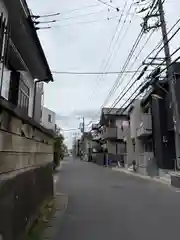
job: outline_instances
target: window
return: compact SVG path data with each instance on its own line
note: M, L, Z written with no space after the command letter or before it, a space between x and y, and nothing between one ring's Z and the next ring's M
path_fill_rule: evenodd
M30 91L28 87L24 82L23 79L20 79L19 89L19 93L18 106L23 109L24 109L27 114L28 114L29 103L29 99Z
M51 123L52 122L52 118L50 114L48 114L48 122Z

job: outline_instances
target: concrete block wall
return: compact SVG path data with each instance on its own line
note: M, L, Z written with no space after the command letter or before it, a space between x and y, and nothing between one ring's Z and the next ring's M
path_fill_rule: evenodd
M26 167L52 162L53 160L53 150L52 139L37 129L30 125L24 123L20 120L10 115L5 111L0 112L0 173L2 173L20 169Z
M52 168L51 164L47 164L38 167L30 168L27 170L17 174L13 174L8 177L3 179L1 176L0 187L0 234L3 240L24 240L24 234L26 230L27 226L34 218L38 214L38 210L42 203L46 200L51 198L53 194L53 187Z
M54 136L53 133L32 122L32 120L27 117L21 116L17 109L10 107L6 101L0 99L0 237L2 234L4 240L19 240L24 239L23 236L27 225L32 218L37 214L39 206L48 198L53 197L53 140Z

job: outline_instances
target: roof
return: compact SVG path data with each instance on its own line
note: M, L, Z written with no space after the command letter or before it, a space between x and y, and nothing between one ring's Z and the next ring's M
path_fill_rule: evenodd
M9 17L9 21L11 28L11 38L14 44L15 45L34 78L45 79L49 79L47 80L53 81L53 77L51 73L50 68L45 55L36 30L34 26L28 6L26 0L3 0L8 12ZM33 50L33 55L32 53Z
M108 119L112 119L125 118L128 116L128 112L126 110L125 112L123 108L102 108L100 119L100 124L103 125Z
M124 113L123 110L125 109L121 108L102 108L102 113L106 115L111 115L120 116L128 114L127 113L126 110Z

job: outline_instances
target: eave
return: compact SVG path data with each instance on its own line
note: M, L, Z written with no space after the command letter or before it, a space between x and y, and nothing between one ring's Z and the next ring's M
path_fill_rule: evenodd
M20 0L4 0L4 3L7 9L9 18L9 22L11 30L11 39L13 43L17 49L24 62L33 78L44 79L48 79L53 82L53 78L46 58L39 39L35 28L33 23L31 19L29 10L25 1L23 0L24 5L22 6Z

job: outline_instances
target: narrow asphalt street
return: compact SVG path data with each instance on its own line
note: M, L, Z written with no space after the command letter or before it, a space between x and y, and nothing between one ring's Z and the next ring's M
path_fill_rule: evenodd
M180 205L180 193L163 184L118 172L103 168L91 163L85 163L78 160L71 159L64 163L59 175L59 179L57 183L57 191L68 194L69 199L66 213L60 218L56 225L54 240L120 240L132 240L136 239L141 240L162 240L179 239Z

